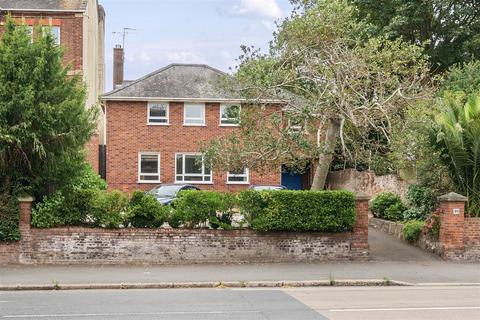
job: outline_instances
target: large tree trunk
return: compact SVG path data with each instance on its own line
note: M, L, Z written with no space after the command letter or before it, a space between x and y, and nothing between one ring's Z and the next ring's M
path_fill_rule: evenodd
M341 123L339 119L328 119L327 126L325 136L320 138L324 140L321 142L322 146L319 153L319 157L318 162L312 184L311 190L322 190L324 189L327 177L333 158L338 137L340 133L340 123Z

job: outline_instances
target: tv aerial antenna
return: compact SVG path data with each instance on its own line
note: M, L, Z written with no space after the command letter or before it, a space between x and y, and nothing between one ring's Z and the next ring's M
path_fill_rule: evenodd
M126 36L130 34L136 33L133 31L137 31L136 29L132 28L125 27L124 26L123 31L117 32L112 32L113 35L118 35L122 36L122 48L126 49L125 48Z

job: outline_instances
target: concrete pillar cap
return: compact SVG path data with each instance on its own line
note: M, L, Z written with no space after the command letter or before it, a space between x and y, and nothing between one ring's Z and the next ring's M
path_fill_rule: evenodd
M442 196L438 197L438 200L441 202L467 202L468 200L468 198L462 195L452 192L449 193Z
M369 201L371 197L365 193L361 192L355 194L355 200L360 201Z
M35 198L31 196L22 196L24 197L19 197L18 200L20 202L31 202L35 201Z

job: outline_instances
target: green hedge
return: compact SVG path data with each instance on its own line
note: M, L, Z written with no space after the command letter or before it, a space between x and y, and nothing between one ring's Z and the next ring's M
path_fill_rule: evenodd
M129 199L122 192L116 191L108 192L103 190L72 188L68 193L64 192L56 192L52 196L44 198L42 202L38 203L33 210L32 215L32 226L39 228L49 228L61 226L86 226L112 228L119 228L124 225L125 216Z
M258 192L251 190L242 192L239 196L239 205L242 212L244 214L254 230L263 231L296 231L337 232L352 231L355 221L355 201L353 193L345 191L265 191Z
M19 216L18 201L13 197L4 193L0 192L0 241L16 241L20 240L19 221Z
M377 195L370 203L370 208L372 212L375 217L383 219L392 221L396 221L403 220L403 212L407 209L403 203L399 195L392 192L382 192Z
M195 191L185 191L180 193L173 203L176 213L174 217L178 220L187 228L192 228L200 226L205 226L208 224L213 228L231 229L232 217L231 217L233 208L235 205L235 195L228 193L223 193L212 191Z
M126 225L130 225L137 228L157 228L162 226L169 216L171 208L168 206L162 206L152 195L148 195L141 191L136 191L132 196L131 200L130 200L128 213L126 221Z

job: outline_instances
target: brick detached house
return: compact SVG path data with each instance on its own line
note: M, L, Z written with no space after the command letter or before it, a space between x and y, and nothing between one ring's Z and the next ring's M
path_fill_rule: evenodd
M247 169L240 172L214 172L202 159L199 149L198 142L226 135L238 127L238 117L232 119L231 115L241 111L242 99L226 94L218 80L224 73L206 65L180 64L171 64L136 81L118 84L116 89L103 96L107 122L106 138L107 144L107 182L110 188L131 192L138 189L148 190L159 184L174 183L198 184L202 189L209 189L234 191L246 188L250 185L278 185L282 183L281 168L262 175ZM266 106L266 112L281 112L281 106Z
M29 26L33 37L36 36L34 26L49 26L58 43L65 49L64 64L72 66L71 75L81 75L88 89L86 106L90 107L99 102L99 96L104 93L104 71L105 67L104 54L105 14L103 7L99 5L97 0L0 0L0 36L2 33L6 15L10 15L19 23ZM99 168L99 145L105 145L104 126L104 116L100 116L97 133L86 147L88 155L87 159L97 172Z

